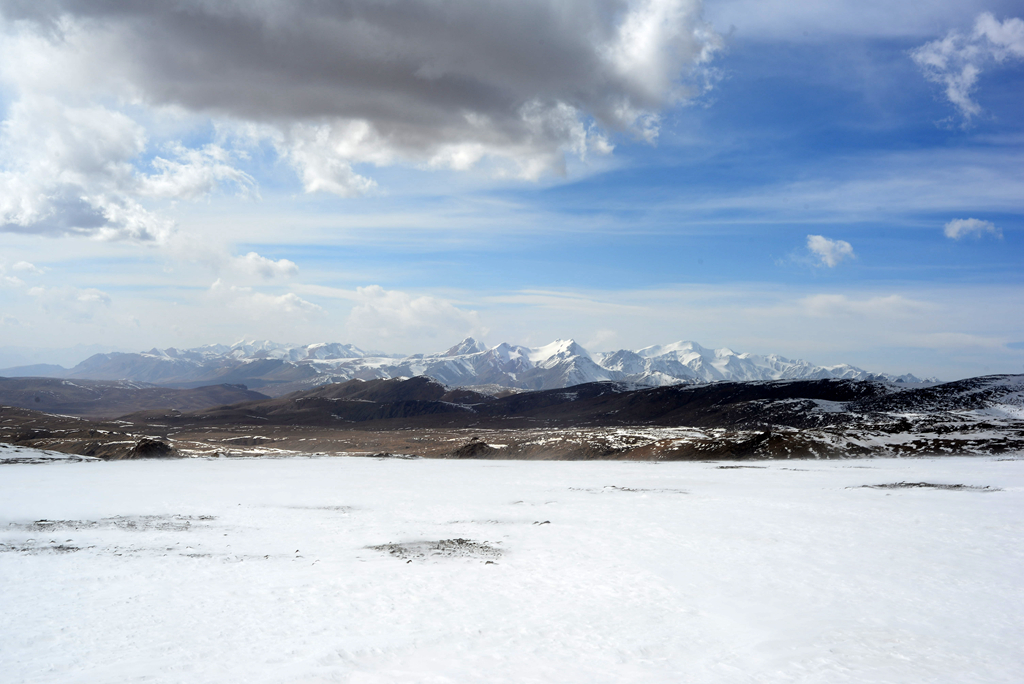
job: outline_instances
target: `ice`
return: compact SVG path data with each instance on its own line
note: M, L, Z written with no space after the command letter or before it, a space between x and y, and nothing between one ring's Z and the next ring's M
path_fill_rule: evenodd
M1024 460L1018 457L717 463L515 462L293 457L0 465L0 667L3 682L488 682L678 683L1019 682L1024 668L1024 534Z

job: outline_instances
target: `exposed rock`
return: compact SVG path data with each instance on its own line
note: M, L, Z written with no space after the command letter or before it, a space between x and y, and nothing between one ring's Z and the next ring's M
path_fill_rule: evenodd
M477 437L473 437L469 442L450 452L449 457L454 458L485 458L498 452L499 450L489 445L481 440Z
M487 542L479 542L467 539L456 538L433 541L422 541L398 543L391 543L366 547L373 550L384 552L393 557L408 561L447 558L461 558L496 559L502 556L503 551Z
M130 459L147 458L166 458L175 457L179 454L168 444L160 440L147 437L142 437L131 449L124 458Z

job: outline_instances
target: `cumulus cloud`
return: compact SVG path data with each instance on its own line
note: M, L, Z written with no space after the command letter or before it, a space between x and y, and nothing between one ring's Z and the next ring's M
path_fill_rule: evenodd
M168 149L170 159L158 156L152 160L153 174L140 168L139 158L146 151L147 137L143 127L125 114L102 105L70 106L56 97L27 94L10 106L7 119L0 125L0 230L54 235L77 234L101 238L158 241L166 239L174 223L142 205L145 198L195 199L209 193L218 184L233 183L250 193L255 181L227 164L227 153L213 144L193 151L177 144Z
M701 20L701 0L510 0L452 5L424 0L395 3L362 0L328 4L317 0L272 0L256 3L213 1L91 3L69 0L30 3L0 2L9 32L20 46L17 82L27 89L34 82L52 96L90 101L117 98L153 108L170 107L240 125L276 146L280 156L294 166L306 191L351 195L369 192L375 185L357 166L408 163L427 168L484 168L494 173L533 179L545 173L564 173L566 155L606 154L613 148L607 134L621 131L652 142L657 138L662 110L699 94L706 85L711 61L722 39ZM195 152L185 155L204 171L184 173L171 162L162 164L163 179L143 184L150 190L168 188L180 196L205 191L213 180L247 185L247 179ZM94 214L104 210L89 203Z
M382 340L446 337L472 334L479 331L479 323L476 311L466 311L443 299L425 295L417 297L397 290L387 290L377 285L357 288L356 293L357 305L351 310L346 326L354 334Z
M850 243L842 240L833 240L820 235L807 235L807 249L819 259L822 265L832 268L845 259L856 257Z
M967 34L956 31L949 32L944 38L929 42L911 51L911 57L921 69L927 79L944 87L944 94L960 113L965 125L983 110L971 97L983 68L988 64L1024 59L1024 21L1019 18L1008 18L1001 22L990 13L984 12L977 17L972 31Z
M126 116L101 106L69 107L51 97L25 97L11 105L0 132L0 227L9 231L57 234L68 233L103 233L110 237L128 237L151 239L166 229L136 202L123 196L117 189L131 182L132 170L130 160L142 152L144 132Z
M232 257L230 262L232 270L244 275L269 280L276 278L292 277L298 274L298 268L295 263L287 259L274 260L260 255L255 252L250 252L245 255Z
M958 240L966 236L980 237L986 234L991 234L998 238L1002 238L1002 231L991 222L972 218L967 219L954 219L945 224L944 231L945 236L949 238Z
M293 317L303 319L308 319L324 314L323 309L317 305L302 299L292 292L280 295L272 295L257 291L252 288L227 284L218 279L211 286L209 292L213 298L254 319L268 318Z

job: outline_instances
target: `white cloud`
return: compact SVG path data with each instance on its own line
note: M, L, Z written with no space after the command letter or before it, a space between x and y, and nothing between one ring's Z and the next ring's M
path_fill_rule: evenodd
M1017 18L1009 18L1000 23L991 13L986 12L978 16L973 35L978 38L984 37L988 42L988 46L993 58L1000 62L1013 58L1024 58L1024 20Z
M1024 22L1019 18L1009 18L1000 22L990 13L986 12L977 16L972 33L966 35L957 31L951 31L944 38L927 43L911 51L911 57L921 69L928 80L943 86L945 96L959 111L966 126L972 117L981 113L982 109L972 98L972 92L983 69L988 63L1024 58Z
M0 131L0 229L19 232L104 234L109 237L129 237L137 239L151 239L165 232L168 226L149 214L136 202L123 196L121 188L133 182L133 169L130 160L141 153L144 147L144 131L126 116L101 106L69 107L53 98L27 96L12 104Z
M392 158L376 134L366 122L346 122L332 126L328 125L312 126L297 125L292 127L287 136L275 136L279 152L290 161L298 172L305 191L309 193L323 191L346 197L351 197L365 194L377 186L375 181L360 175L352 169L351 162L372 160L382 163L390 162Z
M291 277L298 274L298 268L295 263L287 259L273 260L262 256L255 252L250 252L245 255L232 257L230 262L232 270L241 274L260 278L266 280L277 278Z
M944 231L945 236L949 238L958 240L967 236L980 237L987 233L993 235L998 238L1002 238L1002 231L991 222L972 218L967 219L954 219L945 224Z
M21 93L59 99L71 108L94 102L128 102L144 111L173 108L236 125L277 147L278 154L294 166L306 191L352 196L373 190L376 184L355 165L410 164L424 168L472 169L528 179L565 171L566 158L611 152L608 132L625 132L652 142L657 136L661 111L698 94L707 86L708 64L723 43L701 19L701 0L506 0L453 7L424 0L396 4L364 0L342 3L293 0L241 3L184 0L174 3L98 4L54 0L44 3L16 3L1 10L7 19L8 66L0 71ZM204 147L155 161L159 173L135 189L143 196L195 197L221 182L251 190L251 180L222 159L212 159Z
M162 245L164 254L174 263L173 270L188 270L188 265L200 266L207 272L200 276L204 281L211 275L215 278L222 278L232 283L249 285L261 282L295 277L299 272L298 264L288 259L272 259L253 251L240 255L232 253L231 245L224 243L224 233L214 234L218 224L212 222L208 230L185 227L175 231ZM246 231L241 235L242 239L251 239L256 236L249 230L252 218L235 218L234 223Z
M19 261L12 265L11 270L39 275L43 273L44 271L28 261Z
M307 319L319 316L325 312L317 305L302 299L292 292L280 295L272 295L257 291L252 288L229 285L218 279L211 286L209 292L214 299L252 319L272 319L283 317Z
M234 184L242 196L257 196L256 181L249 175L232 166L230 154L220 146L211 144L198 149L189 149L177 142L169 146L169 150L174 159L155 157L151 164L159 173L141 176L139 180L139 194L146 196L176 199L198 199L206 196L222 185Z
M353 335L369 339L376 343L392 341L408 343L422 338L453 337L464 336L481 332L477 312L463 310L446 300L430 296L415 296L396 290L388 290L376 285L356 289L357 303L349 315L346 326Z
M28 93L10 106L8 117L0 127L0 230L54 235L77 234L112 240L165 241L173 229L173 222L142 205L145 198L196 199L210 193L216 186L232 182L245 194L252 194L255 184L252 178L228 165L228 153L213 144L194 151L177 144L168 148L174 160L156 157L152 163L156 173L144 173L138 160L147 149L147 136L142 126L122 112L99 105L71 106L56 98Z
M820 235L807 235L807 249L818 258L823 266L834 267L844 259L856 257L850 243L842 240L833 240Z
M19 261L9 267L5 263L0 263L0 285L12 288L21 288L25 286L25 282L21 278L16 275L10 274L9 271L25 274L36 275L43 273L43 271L27 261Z

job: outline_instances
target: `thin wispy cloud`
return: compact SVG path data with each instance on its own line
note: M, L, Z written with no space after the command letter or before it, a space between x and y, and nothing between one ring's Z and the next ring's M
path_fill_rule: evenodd
M911 56L928 80L943 86L945 96L958 111L965 125L982 112L982 108L972 97L982 71L992 65L1024 59L1024 20L1014 17L1000 21L992 13L986 12L978 16L971 32L950 31L944 38L929 42L911 51Z
M69 286L56 287L38 286L30 289L28 293L47 314L75 322L84 323L92 321L111 306L112 300L109 294L95 288L80 288Z

